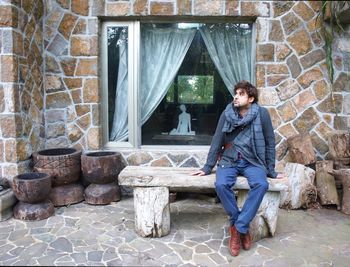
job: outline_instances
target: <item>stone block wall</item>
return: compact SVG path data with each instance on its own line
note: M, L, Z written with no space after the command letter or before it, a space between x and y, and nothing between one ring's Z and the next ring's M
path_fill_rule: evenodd
M0 173L3 178L11 179L15 175L28 170L29 158L32 152L44 148L45 144L45 132L43 116L44 104L44 89L43 85L44 65L43 19L44 17L44 4L43 0L36 1L0 1L0 120Z
M50 44L45 51L46 65L46 123L47 146L70 145L85 149L94 149L101 148L101 125L99 119L100 88L98 86L98 18L117 19L126 16L174 16L179 18L184 15L189 16L229 16L256 19L257 30L256 51L256 79L260 94L261 104L268 107L275 127L277 146L277 159L281 161L288 160L286 138L298 133L310 133L315 147L320 158L326 157L328 152L327 141L327 134L334 129L346 129L349 124L350 113L347 104L349 100L349 69L346 65L346 54L338 53L336 58L335 107L333 107L330 95L330 85L328 81L322 39L320 35L320 20L316 20L321 7L321 1L254 1L196 0L170 0L90 1L86 0L76 1L59 1L51 0L47 6L47 16L45 24L45 40Z
M321 7L321 1L244 1L222 0L63 0L29 1L8 1L0 0L1 6L0 33L1 60L10 63L4 70L1 66L0 99L11 99L20 98L22 102L17 111L7 108L11 100L1 102L1 128L12 129L12 136L7 138L2 129L0 144L2 159L18 162L18 157L15 159L5 155L6 142L13 142L12 148L19 146L25 151L19 161L26 159L33 149L41 148L44 139L46 148L70 146L85 150L94 150L102 148L102 127L100 117L101 95L99 57L99 24L101 20L117 20L132 16L136 18L148 16L174 17L181 21L181 16L191 16L204 18L220 16L249 19L256 22L257 30L256 45L256 81L260 94L260 103L269 109L275 130L277 146L277 157L281 168L288 157L286 138L298 133L310 133L319 158L328 157L327 134L336 129L348 129L350 122L350 103L349 30L336 40L334 64L336 68L334 90L335 107L333 106L325 61L324 45L320 33L321 20L316 20ZM204 164L207 151L201 150L181 152L135 150L131 149L121 151L129 164L172 166L195 166ZM12 46L10 53L6 53L4 42L7 32L17 32L12 37L23 41L23 51ZM24 121L20 127L6 127L7 123L14 125L14 120ZM45 15L37 19L38 7L42 5ZM27 23L20 23L23 14L28 16ZM21 88L17 97L11 86ZM20 66L27 70L25 78L21 78L23 74ZM25 118L36 118L29 124ZM11 75L10 81L2 79ZM32 90L24 90L25 85Z
M99 140L101 127L99 118L100 90L98 83L98 18L91 13L95 1L82 0L72 1L58 1L48 0L46 8L44 39L46 46L44 54L45 58L45 79L46 111L45 115L46 127L46 148L71 146L81 149L98 149L102 145Z

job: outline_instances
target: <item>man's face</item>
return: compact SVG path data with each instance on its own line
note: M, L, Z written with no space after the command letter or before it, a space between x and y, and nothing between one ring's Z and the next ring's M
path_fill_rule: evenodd
M248 95L244 89L239 88L236 90L236 94L234 95L233 102L234 106L238 108L246 108L250 107L251 103L253 103L254 99L254 97L248 97Z

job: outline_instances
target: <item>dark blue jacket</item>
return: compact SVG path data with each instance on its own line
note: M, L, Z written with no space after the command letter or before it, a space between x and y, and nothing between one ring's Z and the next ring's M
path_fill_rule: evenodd
M212 139L210 149L208 154L206 163L202 169L206 174L209 174L219 159L219 164L223 167L230 167L235 166L235 162L238 157L238 152L242 152L236 150L234 145L230 146L226 149L223 149L224 146L228 144L232 144L235 138L239 133L241 129L236 129L231 132L227 133L222 132L225 120L225 114L226 113L222 112L214 135ZM265 146L265 159L264 166L257 158L253 156L249 157L244 158L254 165L259 166L266 170L268 177L274 178L278 175L275 171L275 140L274 131L271 120L270 116L266 108L260 106L259 108L260 118L262 126L262 131L264 136ZM252 152L247 154L252 155Z

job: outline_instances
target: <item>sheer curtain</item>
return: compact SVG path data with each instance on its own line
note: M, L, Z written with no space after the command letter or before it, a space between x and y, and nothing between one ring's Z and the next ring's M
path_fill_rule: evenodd
M230 93L232 94L232 88L237 82L244 79L250 81L251 81L251 54L252 32L250 28L248 29L243 28L238 24L226 23L228 24L210 24L204 25L200 28L200 32L210 55L224 82Z
M142 27L141 36L141 54L140 87L141 124L145 123L157 107L167 92L190 46L195 34L196 29L158 28L155 26L146 25ZM128 135L127 98L128 91L127 66L127 43L121 40L119 47L119 65L118 78L116 92L115 109L112 128L110 138L111 141L122 141L126 139Z
M140 94L141 116L141 123L142 125L147 121L166 94L191 44L197 29L160 28L154 26L146 25L141 29L141 73Z
M127 32L122 32L117 43L119 47L119 62L117 83L116 87L115 104L115 108L114 112L112 128L110 134L110 141L120 141L126 139L128 134L128 107L127 103L128 97L128 64L127 57L128 59L127 46Z

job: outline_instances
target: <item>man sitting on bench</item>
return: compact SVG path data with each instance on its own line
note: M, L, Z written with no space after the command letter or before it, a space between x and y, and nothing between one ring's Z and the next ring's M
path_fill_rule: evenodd
M246 81L241 81L234 86L234 98L232 103L228 104L226 108L221 115L214 135L211 144L206 163L203 168L191 175L209 175L218 160L216 175L215 189L227 214L230 216L230 231L229 250L232 256L236 256L240 253L241 241L243 249L249 250L251 246L252 240L249 230L249 224L255 216L266 192L268 188L267 176L274 178L282 178L283 174L277 174L274 169L275 167L275 145L274 132L270 116L267 109L258 105L258 92L255 86ZM244 204L241 211L238 208L232 189L236 181L237 176L241 174L247 178L250 188L247 199Z

